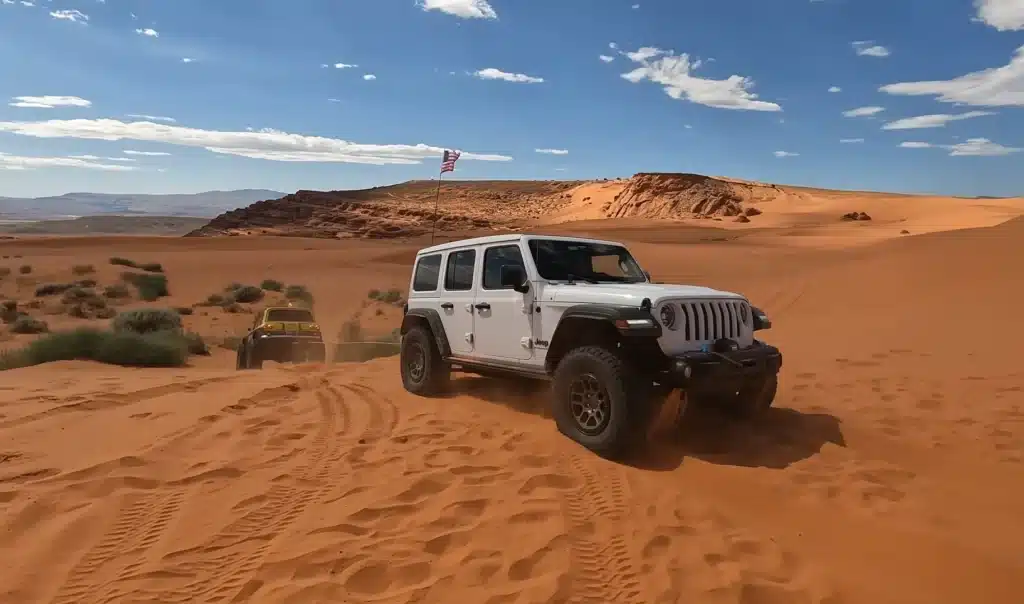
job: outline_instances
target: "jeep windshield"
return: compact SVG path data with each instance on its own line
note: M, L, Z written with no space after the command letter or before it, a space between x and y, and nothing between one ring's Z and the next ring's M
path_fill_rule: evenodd
M287 308L285 309L272 309L267 312L266 319L269 322L313 322L313 317L310 311L302 309Z
M549 281L564 281L569 282L580 281L588 283L637 283L646 281L646 277L636 261L624 246L593 242L550 239L530 239L528 245L540 277Z

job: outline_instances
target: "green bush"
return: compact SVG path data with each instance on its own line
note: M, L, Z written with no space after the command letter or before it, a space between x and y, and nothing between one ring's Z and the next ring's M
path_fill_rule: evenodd
M137 264L133 261L125 258L119 257L112 257L108 260L111 265L122 266L133 268L137 268Z
M156 273L163 273L163 266L159 263L144 263L137 265L137 268L147 272Z
M28 265L23 265L19 267L19 272L24 275L30 274L33 270L32 266Z
M53 283L49 284L44 284L37 287L35 291L35 296L38 297L51 296L64 293L66 291L74 287L74 284L56 284Z
M304 285L290 285L285 288L285 297L290 300L297 300L303 302L309 307L313 307L313 296Z
M385 292L380 293L378 300L381 302L389 304L394 304L403 300L400 290L392 289Z
M36 334L45 333L49 331L47 323L27 315L23 315L16 318L12 323L10 329L11 333L24 334Z
M260 288L253 286L245 285L234 290L231 296L234 301L242 303L254 303L263 299L264 295L264 291Z
M203 356L209 356L211 353L203 338L199 334L188 332L184 334L189 354Z
M85 288L92 288L97 286L97 281L93 279L84 279L76 281L74 285Z
M82 276L83 275L91 274L95 272L95 267L92 265L74 265L71 270L74 275Z
M153 308L127 311L119 313L112 321L111 328L116 332L128 331L143 334L165 331L180 331L182 327L181 316L175 311L171 309L157 309Z
M186 316L194 314L194 309L190 307L175 307L174 309L179 315Z
M17 302L13 300L8 300L0 304L0 320L7 324L12 323L22 314L18 310Z
M261 282L260 287L264 290L276 292L281 292L284 288L284 284L278 280L268 279Z
M154 301L158 299L169 295L169 291L167 285L167 277L162 274L156 274L124 272L121 276L122 280L134 286L138 292L140 298L145 301Z
M368 299L374 300L378 300L379 299L381 295L381 291L376 289L371 289L368 293L367 295Z
M105 287L103 293L104 297L112 299L121 299L130 297L131 295L130 289L124 285L120 284L116 284Z
M235 282L230 284L224 288L224 292L230 294L239 289L245 286L240 283Z

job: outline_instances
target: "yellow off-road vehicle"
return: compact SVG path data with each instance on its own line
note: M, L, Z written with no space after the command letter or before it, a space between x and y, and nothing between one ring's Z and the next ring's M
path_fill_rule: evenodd
M258 313L254 319L251 330L244 336L237 350L236 369L261 369L263 361L290 362L323 362L325 358L325 348L320 327L315 321L315 317L310 309L288 305L267 307Z

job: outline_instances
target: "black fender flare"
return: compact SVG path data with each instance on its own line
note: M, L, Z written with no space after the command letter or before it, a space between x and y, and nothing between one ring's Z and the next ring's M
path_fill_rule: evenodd
M442 358L449 358L451 355L451 350L440 314L436 310L429 308L411 308L404 316L400 331L403 336L414 326L425 322L430 329Z
M580 304L569 307L562 315L557 328L552 337L553 342L556 338L559 330L566 319L584 319L601 321L611 324L621 336L633 338L640 337L659 338L662 334L662 326L648 309L631 306L620 306L589 304ZM631 320L650 320L650 327L626 326L622 323Z

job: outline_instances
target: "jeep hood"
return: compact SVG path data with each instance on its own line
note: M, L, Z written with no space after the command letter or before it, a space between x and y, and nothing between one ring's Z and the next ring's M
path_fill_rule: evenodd
M662 300L673 299L727 298L745 300L743 296L735 293L696 286L644 283L614 284L591 284L579 282L573 284L546 284L540 299L550 302L572 304L606 304L632 306L639 306L643 298L649 298L655 306Z

